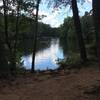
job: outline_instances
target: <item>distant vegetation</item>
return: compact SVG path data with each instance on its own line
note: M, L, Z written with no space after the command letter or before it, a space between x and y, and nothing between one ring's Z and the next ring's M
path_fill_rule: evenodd
M63 46L66 53L67 50L67 54L69 51L69 53L73 52L74 53L79 53L79 48L76 34L74 33L76 33L73 20L73 17L69 17L65 18L64 22L59 28L59 34L61 42L62 45L63 43L62 47ZM86 47L86 50L88 54L88 56L92 56L94 57L96 53L95 40L96 42L95 38L95 34L94 30L93 21L92 15L89 14L91 13L85 12L85 15L81 17L80 18L81 23L82 27L82 33Z
M24 37L28 38L32 38L33 36L33 32L34 34L35 26L34 28L35 24L34 19L24 16L26 15L21 15L19 18L19 25L20 23L19 32L19 38L21 38L21 36ZM57 28L52 28L50 25L42 23L43 22L39 22L38 25L38 29L39 27L38 32L38 36L52 36L50 37L56 36L57 38L58 35ZM10 37L14 35L16 30L15 31L16 27L15 24L16 26L16 16L14 16L10 14L8 17L8 32L11 34L9 35ZM4 18L4 17L2 13L0 13L0 32L3 33L4 33L4 20L3 22Z

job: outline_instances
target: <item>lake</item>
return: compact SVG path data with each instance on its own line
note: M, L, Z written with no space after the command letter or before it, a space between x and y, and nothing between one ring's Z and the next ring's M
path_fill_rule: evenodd
M36 48L39 48L36 53L35 60L35 70L46 70L51 69L53 70L58 68L60 66L57 64L57 60L59 59L63 59L64 57L63 50L61 46L59 44L59 40L58 38L54 39L50 38L52 39L46 39L48 40L44 39L38 40L41 42L37 45L40 46ZM32 59L32 54L28 54L30 55L26 55L22 56L23 64L23 66L27 69L31 69Z

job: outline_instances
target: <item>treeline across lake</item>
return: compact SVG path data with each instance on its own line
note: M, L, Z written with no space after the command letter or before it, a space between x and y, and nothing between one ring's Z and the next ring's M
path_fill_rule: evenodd
M24 15L20 15L19 20L19 36L18 37L19 39L24 37L25 38L33 38L34 34L33 36L35 29L35 23L34 19L27 17L23 14ZM58 35L57 28L52 28L50 25L42 23L43 22L39 22L38 25L38 38L39 36L42 37L46 36L49 37L47 36L51 37L49 36L54 37L54 36L57 37ZM16 16L15 16L11 14L9 14L8 17L8 27L9 37L13 39L15 37L13 37L16 31ZM3 36L5 31L4 26L4 16L1 12L0 14L0 32Z

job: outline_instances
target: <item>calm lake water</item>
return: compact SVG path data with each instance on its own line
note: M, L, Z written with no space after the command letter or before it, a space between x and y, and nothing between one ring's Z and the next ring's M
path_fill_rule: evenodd
M47 41L41 40L40 43L41 45L45 45L45 44L47 45L43 47L43 46L36 52L35 63L35 70L45 70L52 69L53 70L58 68L59 67L57 63L58 58L59 59L63 59L64 57L63 53L63 49L60 47L59 43L59 39L51 39ZM24 55L22 58L22 59L24 62L23 61L23 66L27 69L31 69L32 59L32 54L28 54L30 55Z

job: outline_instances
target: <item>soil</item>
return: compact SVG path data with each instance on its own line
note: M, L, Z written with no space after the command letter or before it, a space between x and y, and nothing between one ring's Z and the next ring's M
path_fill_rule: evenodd
M27 72L22 76L18 77L15 79L4 80L0 81L0 100L100 100L100 72L99 68L95 66L96 67L91 66L93 67L82 68L80 69L62 70L58 72L52 73L48 71L40 74L39 73L35 74L34 74Z

